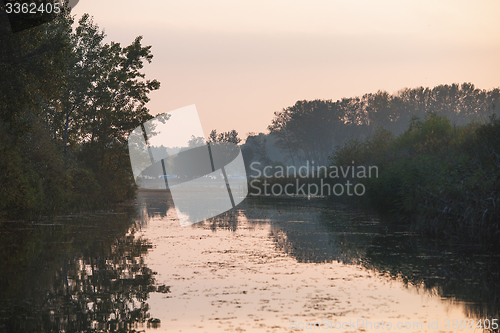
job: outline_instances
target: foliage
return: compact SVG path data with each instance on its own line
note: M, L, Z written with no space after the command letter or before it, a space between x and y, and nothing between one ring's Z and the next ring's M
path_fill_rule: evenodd
M363 180L367 188L366 196L360 198L361 203L367 203L382 212L388 212L400 220L412 221L414 227L437 235L446 235L486 242L497 242L500 234L500 226L497 217L500 212L500 154L500 121L493 115L487 123L476 122L461 126L453 126L447 118L431 113L422 121L416 118L412 120L407 130L395 139L382 131L377 132L364 142L358 141L349 142L335 151L332 162L340 166L355 161L357 165L377 165L380 171L380 177Z
M242 141L241 140L238 136L238 132L236 130L232 130L227 132L217 133L216 129L212 130L209 136L208 141L209 143L226 142L231 143L238 144Z
M378 128L386 129L396 135L403 133L415 117L423 119L427 114L433 113L437 116L448 118L450 124L464 125L474 121L486 121L491 114L499 114L500 109L500 89L480 90L470 83L442 85L431 88L406 88L394 94L383 91L366 94L361 97L345 98L336 101L328 100L298 101L293 105L275 113L274 119L268 129L277 139L277 145L292 165L302 165L308 160L321 164L326 162L333 146L343 145L347 140L365 140L369 136L374 135Z
M52 215L68 210L94 208L107 203L124 200L132 195L134 188L126 146L126 140L129 132L151 117L146 106L149 92L159 88L159 81L146 79L141 70L145 63L152 60L151 47L142 45L140 35L126 48L115 42L104 43L105 35L86 13L73 29L73 17L67 13L48 23L16 33L6 30L4 22L0 22L0 133L0 158L2 192L0 196L0 212L14 218L34 218L41 215Z
M254 163L253 168L261 169L268 165L271 165L272 163L269 157L267 147L267 139L264 133L260 133L257 135L253 134L249 134L246 140L244 145L241 146L241 149L247 173L249 176L253 175L251 168L252 163Z

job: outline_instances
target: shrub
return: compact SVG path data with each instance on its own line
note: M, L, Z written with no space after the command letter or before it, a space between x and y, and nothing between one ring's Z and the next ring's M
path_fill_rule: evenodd
M411 222L414 228L437 235L445 234L475 240L499 242L500 229L497 217L500 212L500 121L494 117L486 124L473 123L463 126L455 127L445 118L430 114L422 121L413 118L407 131L395 139L381 131L364 142L350 142L335 151L333 163L346 163L356 158L356 163L363 165L371 164L379 167L379 177L364 180L367 189L366 196L361 198L362 204L368 204L381 212L390 213L399 220Z

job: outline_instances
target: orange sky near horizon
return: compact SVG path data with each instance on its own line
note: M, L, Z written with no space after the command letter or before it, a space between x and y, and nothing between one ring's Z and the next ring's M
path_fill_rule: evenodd
M153 62L144 68L148 78L157 78L161 83L161 90L151 93L151 101L148 105L153 115L196 103L206 137L213 128L219 131L237 130L244 139L247 132L266 132L274 113L303 99L338 99L383 90L393 93L405 87L432 86L443 84L471 82L481 89L490 89L500 86L500 19L500 1L459 1L341 0L259 0L247 1L225 0L187 0L183 1L147 0L139 2L130 0L83 0L72 11L79 17L84 13L89 13L100 27L106 31L108 41L113 40L128 46L138 34L144 36L144 45L152 45Z

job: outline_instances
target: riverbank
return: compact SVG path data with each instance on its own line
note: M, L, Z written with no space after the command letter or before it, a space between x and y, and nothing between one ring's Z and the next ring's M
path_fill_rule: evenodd
M378 165L380 172L379 177L363 179L363 183L366 188L366 195L357 197L350 201L364 207L368 207L397 221L409 222L412 229L437 237L444 237L466 242L478 242L487 247L499 245L500 223L498 217L500 213L500 120L493 118L484 123L473 123L463 126L455 126L446 118L430 114L423 120L413 119L409 127L402 135L395 137L388 131L381 129L365 141L353 140L347 142L336 150L333 157L333 163L337 165L351 165L353 161L357 165ZM353 183L360 181L352 178Z

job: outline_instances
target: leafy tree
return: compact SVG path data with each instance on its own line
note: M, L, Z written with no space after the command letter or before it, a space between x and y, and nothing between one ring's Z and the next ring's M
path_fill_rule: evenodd
M259 163L253 167L260 167L261 169L268 165L272 164L271 158L270 160L267 149L267 139L265 133L260 133L257 135L250 133L247 138L245 144L242 145L241 149L245 164L246 169L248 175L251 172L250 167L253 162L257 162Z
M217 132L214 128L209 135L208 142L211 143L224 142L233 143L237 145L241 142L241 140L238 136L238 132L236 130L232 130L227 132L217 133Z
M205 145L205 141L204 137L195 137L193 134L188 142L188 147L191 148L199 147L200 146Z
M66 16L62 16L56 21L14 34L6 28L5 22L0 22L0 69L3 73L0 77L0 126L3 138L0 143L0 167L3 171L0 175L3 195L0 201L0 210L5 210L12 215L35 215L40 212L51 213L66 204L67 190L70 186L71 178L65 170L64 162L60 157L48 130L47 111L61 96L60 84L64 78L66 57L69 53L67 29L72 21Z
M104 34L88 15L84 15L73 30L73 18L66 12L51 22L13 34L10 30L4 16L0 16L0 125L2 131L0 168L7 171L0 174L0 179L5 193L1 196L0 209L16 217L25 214L46 214L64 209L73 204L84 205L123 199L133 193L133 184L126 146L128 133L143 122L151 118L146 107L149 92L160 88L157 80L147 80L141 70L146 62L152 62L151 47L141 45L141 37L137 37L129 46L123 47L117 43L104 43ZM91 186L82 186L79 181L84 181ZM85 190L98 192L84 193Z
M342 137L343 127L345 122L344 117L337 105L329 101L313 100L315 101L299 101L293 106L287 108L276 114L272 124L268 128L278 139L278 143L283 150L288 152L293 163L295 163L295 157L304 160L313 160L319 163L326 162L333 146Z

